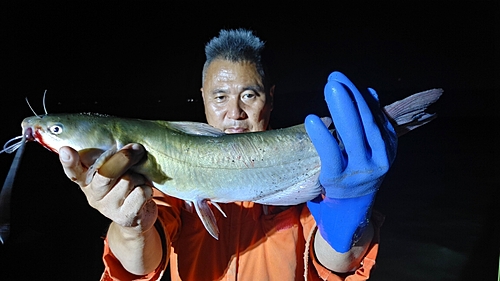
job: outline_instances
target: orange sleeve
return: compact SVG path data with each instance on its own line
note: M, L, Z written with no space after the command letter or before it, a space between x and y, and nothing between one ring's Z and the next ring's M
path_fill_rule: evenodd
M158 206L158 218L155 224L155 227L159 233L162 241L163 257L158 267L152 272L146 275L141 276L132 274L125 269L111 251L108 244L107 237L104 241L104 247L103 260L105 268L102 276L101 277L101 281L121 280L135 280L139 281L154 280L160 280L167 266L169 254L167 251L170 247L170 242L172 238L177 232L180 226L180 219L179 215L180 201L176 200L161 193L154 188L154 199Z
M335 281L347 280L350 281L357 281L366 280L370 277L370 273L375 264L376 257L378 253L380 237L380 228L385 217L377 211L373 211L372 214L371 219L374 229L374 236L366 254L362 261L361 266L354 272L343 274L335 273L321 265L316 258L312 247L309 248L309 263L312 264L316 272L308 272L309 275L318 275L322 280ZM313 246L314 242L314 234L312 234L311 239L308 244ZM315 234L317 227L313 231Z

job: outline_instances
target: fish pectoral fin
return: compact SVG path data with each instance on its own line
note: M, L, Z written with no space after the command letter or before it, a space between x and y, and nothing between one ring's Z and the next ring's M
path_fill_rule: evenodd
M113 155L117 152L117 146L114 144L111 148L101 154L92 165L88 168L86 176L85 185L89 185L93 178L97 170Z
M218 240L219 232L214 214L213 213L209 206L208 201L207 199L196 200L194 203L195 209L201 221L206 229L210 234L212 236L216 239ZM215 206L226 216L225 215L222 211L218 205Z
M332 123L332 119L329 117L322 117L320 118L322 122L323 122L327 129L328 128L329 128Z

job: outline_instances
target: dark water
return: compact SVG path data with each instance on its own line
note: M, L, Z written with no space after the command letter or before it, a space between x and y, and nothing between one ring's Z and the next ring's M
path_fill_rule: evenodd
M48 88L47 105L49 113L90 111L135 118L203 121L203 111L199 93L204 44L222 28L246 27L254 29L267 41L276 87L272 126L278 128L301 123L308 113L328 115L321 91L330 71L341 70L361 89L372 87L378 91L382 104L387 104L416 92L432 88L444 88L445 94L432 110L439 114L438 119L400 138L398 156L377 197L375 208L385 214L380 252L372 280L496 280L499 260L499 164L497 150L499 74L495 60L498 56L498 3L480 2L474 4L414 3L407 6L394 3L338 4L334 11L321 7L293 7L291 13L263 8L257 13L250 9L244 11L252 17L242 17L240 13L222 13L217 7L179 8L164 4L134 5L41 5L25 4L0 4L1 33L0 56L2 95L0 109L4 116L0 142L20 134L20 121L31 113L23 100L27 95L38 114L42 112L41 99L44 90ZM12 197L12 233L7 245L0 246L0 280L51 279L97 280L102 272L102 239L109 221L89 207L82 192L64 176L56 155L33 143L28 143ZM5 178L13 156L0 153L0 180Z
M478 125L482 120L475 120L438 118L435 123L402 137L397 162L387 177L377 199L376 207L387 215L382 231L382 241L377 269L374 273L374 280L495 280L498 263L499 236L498 217L498 180L495 174L498 169L495 158L496 150L493 139L484 127Z

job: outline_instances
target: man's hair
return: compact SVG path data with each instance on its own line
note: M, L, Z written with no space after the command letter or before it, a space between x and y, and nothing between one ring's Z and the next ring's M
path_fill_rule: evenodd
M233 62L238 62L247 61L255 64L256 68L267 88L264 67L261 59L261 55L264 48L264 42L254 35L251 31L243 29L239 29L235 30L221 30L218 37L215 37L208 42L205 47L206 61L203 68L202 78L204 82L208 67L213 60L220 59L227 60Z

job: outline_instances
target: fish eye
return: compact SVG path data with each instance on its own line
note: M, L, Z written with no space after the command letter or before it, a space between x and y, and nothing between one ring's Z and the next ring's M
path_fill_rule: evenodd
M62 133L63 131L63 126L59 124L56 124L51 126L50 125L49 129L51 133L57 135Z

